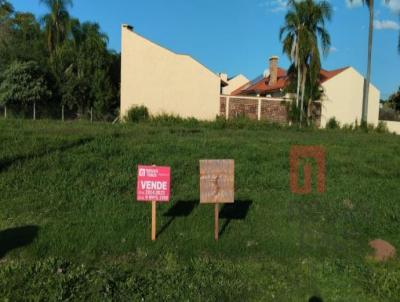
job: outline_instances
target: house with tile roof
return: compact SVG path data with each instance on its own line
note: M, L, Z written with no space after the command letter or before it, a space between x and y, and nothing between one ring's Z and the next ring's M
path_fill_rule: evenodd
M122 119L132 107L143 105L147 107L151 115L155 115L164 113L178 115L182 117L193 117L203 120L212 120L218 115L226 118L230 118L244 115L252 119L263 120L279 123L289 123L288 103L293 100L293 95L288 95L285 89L289 83L289 78L286 70L280 67L278 57L270 57L268 70L261 76L251 81L241 74L231 78L224 74L216 74L198 61L189 55L176 53L140 35L130 25L122 25L120 114ZM329 119L334 117L342 124L353 124L361 119L364 78L353 67L347 67L334 70L321 70L320 79L323 90L323 97L319 102L315 103L312 112L317 125L324 127ZM380 93L371 83L370 88L368 114L368 122L378 124L379 101Z
M323 92L323 96L321 100L320 115L320 126L324 128L329 119L334 117L342 124L352 124L361 122L363 93L365 78L351 66L332 70L328 70L322 69L320 73L320 81ZM248 82L231 92L229 96L236 97L285 98L293 97L293 95L288 95L285 89L289 84L289 78L286 70L279 66L279 60L277 56L274 56L269 59L269 68L263 75L253 80ZM368 113L368 122L377 125L379 116L379 108L380 92L372 83L370 87Z

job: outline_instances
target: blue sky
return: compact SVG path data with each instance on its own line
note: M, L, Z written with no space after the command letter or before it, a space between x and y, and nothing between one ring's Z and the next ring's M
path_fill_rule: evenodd
M280 55L280 66L286 68L289 64L287 58L282 55L282 48L278 35L279 29L282 25L286 9L285 0L115 0L75 0L70 13L82 21L97 21L110 39L110 48L120 52L120 24L125 23L131 24L138 33L176 52L189 54L215 72L225 72L231 75L242 73L251 79L263 73L267 66L267 59L273 55ZM366 70L368 22L368 10L355 1L355 5L350 6L347 0L329 0L334 9L333 21L328 25L332 41L332 49L328 57L322 62L325 69L333 69L351 65L364 74ZM376 0L376 8L372 82L381 90L383 98L387 96L400 86L400 56L396 49L400 27L399 23L400 0L391 0L391 5L385 5L383 0ZM43 15L46 11L44 6L39 4L39 0L10 0L16 10L32 12L39 16Z

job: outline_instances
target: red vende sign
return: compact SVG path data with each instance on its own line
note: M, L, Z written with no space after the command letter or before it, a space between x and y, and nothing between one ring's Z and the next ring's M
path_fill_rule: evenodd
M144 166L138 165L137 190L137 201L149 201L168 202L170 198L170 167Z

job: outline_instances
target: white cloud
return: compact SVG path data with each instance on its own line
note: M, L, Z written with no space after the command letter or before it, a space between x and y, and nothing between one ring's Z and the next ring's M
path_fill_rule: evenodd
M390 20L374 20L374 28L378 30L400 30L400 26L397 22Z
M387 4L385 0L382 0L383 5L387 6L393 13L400 13L400 0L390 0Z
M336 47L332 46L331 47L329 51L331 53L335 53L339 51Z
M348 8L352 8L361 6L363 5L363 1L361 0L356 0L350 1L352 0L346 0L346 5Z
M269 0L260 4L261 7L263 7L267 8L268 11L275 13L281 12L286 10L287 8L287 0Z
M288 8L288 0L264 0L264 2L260 3L259 6L262 7L266 8L269 12L276 13L283 12L287 10ZM338 7L334 7L333 8L336 12L337 8ZM304 0L294 0L298 2L302 1ZM332 0L326 0L325 1L329 2ZM318 1L323 1L321 0L315 0ZM358 1L360 0L355 0ZM350 0L346 0L348 1Z

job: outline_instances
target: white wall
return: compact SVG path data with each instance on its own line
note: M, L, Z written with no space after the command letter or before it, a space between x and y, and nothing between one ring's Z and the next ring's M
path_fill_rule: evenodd
M360 123L362 115L362 105L364 81L364 77L353 68L349 67L334 77L322 84L324 90L325 96L323 99L322 108L321 127L325 127L330 118L334 117L342 124L354 124L356 120ZM378 124L379 114L379 105L380 93L378 89L371 84L370 86L368 110L368 123Z
M388 130L391 132L393 132L399 135L400 135L400 122L392 121L383 121L387 126Z
M127 110L136 105L145 105L153 115L163 113L170 113L179 115L183 117L195 117L199 119L214 119L219 112L220 78L215 74L189 56L176 54L146 39L125 27L122 27L121 82L121 117L126 115Z
M228 86L224 87L222 93L226 95L230 95L232 92L241 87L249 82L249 78L248 80L244 75L240 74L236 76L228 81Z

